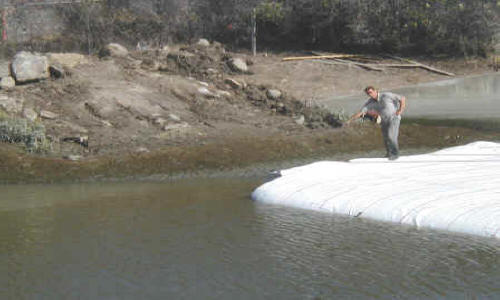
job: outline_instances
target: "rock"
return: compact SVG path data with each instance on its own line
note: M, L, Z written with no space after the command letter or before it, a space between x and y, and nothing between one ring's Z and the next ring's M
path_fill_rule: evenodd
M80 161L83 157L80 155L67 155L63 156L63 158L68 160L75 161Z
M204 38L200 39L199 40L197 43L198 46L203 47L208 47L210 46L210 42L206 39L202 39Z
M239 82L231 78L227 78L225 81L225 83L229 85L234 89L239 89L243 88L243 85Z
M182 119L178 116L174 114L169 114L169 119L175 122L180 122L181 120Z
M84 55L76 53L48 53L47 56L49 63L50 66L54 65L58 65L63 68L73 68L79 65L88 63L88 60Z
M38 80L49 78L49 66L47 57L35 54L29 52L23 51L16 54L13 60L12 65L12 74L16 81L21 83Z
M276 100L280 98L282 95L281 91L274 89L268 89L266 93L267 97L272 100Z
M144 147L140 147L136 149L136 152L139 153L149 153L150 151L148 148Z
M49 66L49 70L51 77L56 78L62 78L65 76L65 72L63 67L62 66L57 64L54 64Z
M180 123L178 124L172 124L168 125L163 128L166 131L175 131L182 130L188 128L189 128L189 124L185 123Z
M215 98L217 95L213 93L208 89L205 87L201 87L199 88L198 89L198 93L208 98Z
M34 109L30 108L24 108L22 114L23 117L33 122L38 118L38 114Z
M232 94L230 92L221 90L217 90L216 93L216 95L220 97L221 96L228 98L232 97Z
M167 44L165 47L164 45L161 49L161 55L165 55L165 56L169 54L171 51L170 47Z
M102 57L106 56L117 57L127 57L128 55L128 50L123 46L119 44L115 43L111 43L107 45L100 51L100 56Z
M40 117L46 119L53 120L57 118L58 118L58 116L57 114L50 111L45 110L41 110L43 111L40 111Z
M233 71L241 73L245 73L248 72L248 67L246 63L243 59L237 58L235 58L229 61L229 66Z
M6 77L11 75L10 72L10 62L8 61L0 61L0 78Z
M0 107L4 109L6 112L11 113L19 113L22 109L24 101L21 99L9 97L6 95L0 95Z
M163 119L165 118L158 117L153 120L153 124L161 126L164 126L167 121L168 120Z
M300 116L294 118L294 121L299 125L304 125L305 123L305 119L304 115L300 115Z
M7 77L2 77L0 81L0 85L1 89L10 89L14 88L16 84L14 78L13 78L10 76L5 76Z

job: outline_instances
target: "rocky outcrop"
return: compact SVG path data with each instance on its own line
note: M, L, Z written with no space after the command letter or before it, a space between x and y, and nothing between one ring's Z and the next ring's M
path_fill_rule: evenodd
M23 51L16 54L12 62L12 75L18 83L22 83L44 79L49 78L49 65L47 57L29 52Z

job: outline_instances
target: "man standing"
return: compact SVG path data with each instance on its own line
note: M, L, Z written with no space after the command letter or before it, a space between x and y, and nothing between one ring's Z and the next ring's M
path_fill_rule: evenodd
M365 88L366 93L370 98L363 106L360 111L353 115L351 117L346 123L347 126L355 119L362 117L366 114L370 114L377 113L381 118L381 126L385 147L387 152L386 156L391 160L397 159L399 155L398 138L401 115L405 108L405 97L389 92L378 92L372 85Z

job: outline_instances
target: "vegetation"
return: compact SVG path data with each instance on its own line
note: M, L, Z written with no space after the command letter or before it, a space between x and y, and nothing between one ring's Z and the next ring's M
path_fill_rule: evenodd
M26 119L22 118L9 117L6 113L0 112L0 142L17 143L25 144L24 145L29 152L35 152L39 153L46 152L50 149L50 143L46 137L45 132L45 128L42 123L31 122Z
M344 52L382 52L431 55L440 54L468 56L483 56L492 50L493 39L500 31L500 0L298 0L294 1L276 0L142 0L138 1L118 0L84 0L55 7L66 24L66 31L59 37L51 37L49 43L36 42L29 45L35 50L79 50L91 53L97 52L105 42L113 41L135 46L139 44L161 46L173 42L183 42L202 37L219 41L231 46L250 48L252 27L252 15L255 14L257 21L257 41L259 49L279 50L311 49Z

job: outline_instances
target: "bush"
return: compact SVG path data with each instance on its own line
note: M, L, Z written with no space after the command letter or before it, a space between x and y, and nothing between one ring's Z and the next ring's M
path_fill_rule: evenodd
M12 118L2 114L0 117L0 141L10 143L19 143L24 145L29 152L35 152L40 153L50 151L51 145L46 137L45 128L41 123L33 123L25 119Z

